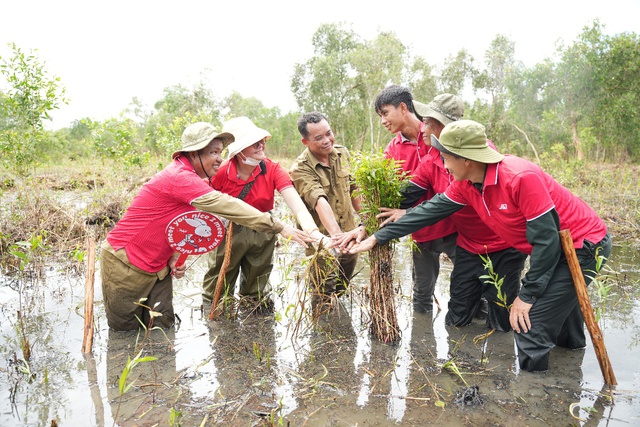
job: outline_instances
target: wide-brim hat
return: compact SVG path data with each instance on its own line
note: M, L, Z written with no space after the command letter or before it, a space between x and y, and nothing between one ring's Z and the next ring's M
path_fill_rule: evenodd
M432 146L441 152L454 155L485 164L498 163L503 160L504 156L489 146L484 126L472 120L461 120L452 122L444 127L441 132L439 139L432 134L431 139Z
M445 93L436 96L428 105L414 100L413 103L416 113L422 117L431 117L446 125L454 121L457 121L462 119L464 115L464 103L461 98L453 94Z
M184 131L182 135L182 147L172 154L172 158L176 158L181 152L190 152L197 151L206 147L212 140L217 139L221 140L223 144L223 148L226 147L234 141L234 135L228 132L223 132L219 133L214 126L206 122L197 122L188 126Z
M237 117L226 121L223 125L223 131L234 134L235 140L229 147L228 158L231 158L235 156L246 148L265 138L271 138L271 134L267 131L258 127L247 117Z

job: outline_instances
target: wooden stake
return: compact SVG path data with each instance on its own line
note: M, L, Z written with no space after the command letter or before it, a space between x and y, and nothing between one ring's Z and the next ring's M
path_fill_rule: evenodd
M597 358L606 384L611 385L617 385L617 381L612 368L606 349L602 333L596 320L593 309L591 305L586 285L574 247L572 238L569 230L562 230L559 232L561 242L570 270L573 279L581 310L592 340Z
M95 267L95 256L96 258L95 241L91 235L87 237L87 270L85 280L84 314L84 335L82 347L82 353L91 353L92 351L93 336L94 332L94 318L93 314L94 302L94 289Z
M209 320L214 320L218 313L218 303L224 283L227 270L230 262L232 242L234 223L230 221L226 237L224 259L217 280L209 316Z

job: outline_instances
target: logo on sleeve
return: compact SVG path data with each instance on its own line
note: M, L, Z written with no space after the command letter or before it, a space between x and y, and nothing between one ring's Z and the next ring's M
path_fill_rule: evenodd
M500 205L499 210L507 210L507 205L508 204L504 203Z

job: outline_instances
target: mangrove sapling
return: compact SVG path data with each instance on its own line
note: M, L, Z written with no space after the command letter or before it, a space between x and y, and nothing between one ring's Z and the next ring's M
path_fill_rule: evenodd
M500 277L495 271L489 254L483 255L479 253L479 256L483 262L484 268L488 273L479 277L482 280L495 287L498 301L495 301L495 304L505 309L509 312L512 305L509 303L507 294L502 291L505 277ZM478 335L473 338L473 343L477 345L482 340L486 340L496 329L491 329L490 331L484 334ZM488 362L488 358L486 356L487 343L486 342L482 344L482 349L480 362L481 366L486 362Z
M398 208L403 198L402 191L408 184L407 173L403 171L399 163L392 159L385 158L382 152L370 155L360 154L356 156L356 169L354 175L358 189L356 195L361 197L362 207L360 214L367 232L371 233L377 230L382 221L375 218L380 211L380 207ZM399 339L400 335L395 306L395 293L393 287L393 257L394 249L393 242L383 245L377 245L369 252L370 274L369 305L371 322L371 332L381 341L387 343L395 342Z
M595 321L600 322L607 302L610 297L615 294L610 294L611 287L613 287L612 276L608 274L603 274L602 270L605 266L606 258L600 255L599 255L601 248L597 248L596 253L596 262L595 271L586 272L586 274L591 280L592 289L595 289L595 294L596 300L592 304L595 308Z
M146 362L158 360L156 357L150 356L142 357L142 349L133 359L129 356L126 364L121 375L118 383L119 387L119 398L118 403L114 417L113 426L115 426L118 416L122 400L124 395L133 385L136 381L127 382L130 375L132 371L138 364Z
M182 411L179 411L172 407L170 411L169 418L169 426L172 427L179 427L183 424L181 422L182 416L183 416Z

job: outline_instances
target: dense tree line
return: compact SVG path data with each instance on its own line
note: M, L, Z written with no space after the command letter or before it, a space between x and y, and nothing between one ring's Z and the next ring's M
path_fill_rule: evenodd
M197 120L209 121L219 127L228 118L245 115L273 134L268 155L278 158L292 158L302 150L295 123L301 111L318 110L328 114L338 140L353 150L374 151L381 149L390 138L374 113L373 102L378 92L389 84L408 85L417 100L428 102L438 93L448 92L460 95L468 103L465 116L485 124L489 136L504 151L540 160L553 159L620 162L640 160L640 40L636 33L605 35L598 20L585 28L572 44L558 46L554 56L528 68L516 58L515 43L502 35L496 35L482 58L475 58L464 49L436 64L430 64L423 58L415 55L391 32L382 32L372 40L364 40L344 24L326 24L319 27L312 39L314 55L305 62L296 64L292 71L291 87L300 111L282 113L278 108L268 108L257 98L244 98L236 92L220 100L203 82L189 88L179 85L166 87L162 98L149 108L135 98L119 116L100 122L86 118L75 122L68 128L55 131L45 131L43 125L50 112L66 102L60 78L49 76L34 52L26 54L13 44L11 58L0 58L0 72L5 81L0 92L0 152L5 168L25 175L42 161L92 157L117 159L131 166L142 165L154 157L174 150L185 125Z

